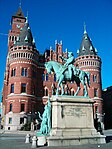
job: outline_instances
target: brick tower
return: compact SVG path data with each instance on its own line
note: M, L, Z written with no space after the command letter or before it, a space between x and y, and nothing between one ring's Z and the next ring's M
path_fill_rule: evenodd
M12 18L11 22L12 24L12 28L9 32L8 41L8 53L6 65L6 69L4 81L3 96L3 110L5 118L5 122L4 127L5 125L5 130L15 130L20 129L22 125L23 125L27 122L31 122L31 119L35 118L36 114L38 108L40 103L37 96L42 96L42 91L38 91L38 80L41 80L38 76L38 61L39 53L36 49L35 42L32 35L28 22L27 18L24 17L21 7L20 6L17 12Z
M93 46L92 42L89 37L85 27L84 25L84 32L82 40L80 47L80 48L77 52L78 56L75 60L75 65L79 67L82 70L90 72L90 88L88 88L88 91L89 97L94 99L95 100L94 109L95 117L97 113L97 115L100 119L102 116L102 100L101 96L102 97L101 93L102 89L101 72L101 58L97 55L97 51ZM83 95L83 88L81 88L80 93L80 95Z

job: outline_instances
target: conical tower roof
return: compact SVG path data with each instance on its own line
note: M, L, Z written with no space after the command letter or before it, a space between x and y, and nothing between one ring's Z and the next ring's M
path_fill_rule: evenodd
M32 35L31 30L28 23L28 22L27 18L24 26L20 31L20 33L18 37L17 38L16 43L15 41L14 46L31 46L35 47L35 42Z
M97 55L97 51L96 50L93 46L92 42L89 37L87 33L85 26L84 28L84 32L82 40L80 47L80 48L77 53L79 55L77 56L90 55Z
M16 17L25 18L21 8L20 6L14 16Z

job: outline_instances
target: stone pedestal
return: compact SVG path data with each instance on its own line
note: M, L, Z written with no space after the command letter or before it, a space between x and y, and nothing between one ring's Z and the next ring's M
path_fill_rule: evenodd
M52 129L50 135L47 140L49 146L64 146L71 145L90 144L105 143L105 136L100 135L96 130L94 127L93 116L93 105L94 101L92 99L88 98L81 97L65 96L52 96L51 100L52 104Z

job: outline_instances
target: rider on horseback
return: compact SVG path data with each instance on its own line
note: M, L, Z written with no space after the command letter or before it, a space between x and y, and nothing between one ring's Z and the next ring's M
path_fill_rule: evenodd
M69 77L71 81L72 77L72 71L74 60L74 56L72 52L68 52L68 58L65 58L61 56L59 57L63 60L67 62L64 64L64 67L62 67L61 72L62 75L65 71L66 70L68 69L69 73Z

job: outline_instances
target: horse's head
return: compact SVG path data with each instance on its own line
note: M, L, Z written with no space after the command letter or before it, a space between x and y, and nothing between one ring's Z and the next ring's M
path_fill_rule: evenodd
M50 74L51 74L52 70L53 69L50 61L45 63L45 68L47 69L47 73Z

